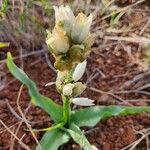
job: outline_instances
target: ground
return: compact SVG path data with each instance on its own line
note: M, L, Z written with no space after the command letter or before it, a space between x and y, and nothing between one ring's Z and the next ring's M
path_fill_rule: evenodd
M143 63L139 57L139 54L150 42L146 40L142 41L142 37L148 38L150 31L150 25L149 20L150 12L149 10L150 6L149 1L142 3L136 4L136 1L128 1L124 0L124 1L116 3L118 7L129 7L121 18L118 23L114 25L110 25L110 18L105 18L108 14L101 16L97 16L93 23L92 32L95 37L95 42L92 47L92 52L88 59L88 66L85 74L82 80L87 84L87 88L83 95L95 100L95 103L101 105L131 105L142 106L149 105L150 94L150 90L147 86L150 82L150 75L147 70L147 64ZM1 78L0 105L0 118L4 124L0 124L0 149L5 150L9 149L14 150L21 150L23 149L21 145L12 135L13 132L23 143L27 145L33 150L36 145L36 141L31 133L24 130L27 128L26 124L22 121L21 116L18 110L21 109L25 115L28 122L33 128L40 128L49 127L52 123L48 115L39 108L35 107L31 103L25 87L23 87L19 101L19 105L17 105L17 100L19 89L21 89L21 84L12 77L7 68L5 62L5 55L8 49L4 49L0 56L0 72L2 72ZM86 136L89 140L91 144L95 145L100 150L150 150L149 137L150 114L146 113L137 114L137 115L113 117L102 121L92 129L86 128L82 128ZM20 59L19 50L12 45L10 50L13 56L19 58L16 58L15 62L24 69L31 79L35 81L41 93L54 99L56 102L61 103L60 98L53 84L51 87L45 87L45 84L51 81L55 81L56 75L55 69L52 67L54 60L47 49L25 53ZM77 150L80 148L72 141L60 148L62 150ZM38 140L40 140L44 132L35 133ZM132 37L130 38L125 38L121 39L121 37ZM116 41L114 37L118 38ZM141 39L137 39L138 36Z

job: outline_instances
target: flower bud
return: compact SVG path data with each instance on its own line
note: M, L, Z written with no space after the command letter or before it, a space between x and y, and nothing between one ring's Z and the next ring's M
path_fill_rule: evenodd
M92 14L91 14L87 17L85 14L81 13L80 12L76 18L75 17L75 22L74 22L71 34L72 41L76 43L81 44L88 35L90 31L90 27L92 23Z
M73 23L75 19L75 17L70 7L68 6L61 5L60 7L54 6L53 7L55 11L55 15L56 25L57 26L61 27L69 36L72 29Z
M73 73L73 79L74 81L78 81L83 75L85 71L86 67L87 61L85 61L83 62L78 64L75 69Z
M75 82L77 83L74 83L73 96L75 97L81 95L79 94L83 94L81 93L86 89L86 85L85 85L80 82Z
M95 101L87 98L81 97L78 98L72 98L71 101L73 103L76 105L83 106L91 106L95 104L93 102Z
M66 53L68 51L69 47L69 40L65 33L65 32L58 28L54 28L53 32L51 33L53 34L49 33L51 35L48 35L48 40L47 38L46 42L48 46L48 47L52 48L52 52L57 55L61 53Z
M63 88L63 95L67 96L71 96L73 92L74 84L68 83L70 84L66 84Z
M66 73L67 72L62 72L58 71L56 81L56 87L59 93L60 91L61 93L62 87L62 85L65 79Z

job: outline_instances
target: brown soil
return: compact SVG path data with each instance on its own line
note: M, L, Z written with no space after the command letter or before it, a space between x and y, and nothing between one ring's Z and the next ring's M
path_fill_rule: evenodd
M83 95L95 100L97 104L103 104L107 105L111 104L124 105L150 105L146 100L150 98L150 96L145 94L135 92L123 94L118 92L125 91L129 91L134 90L150 82L150 75L145 75L137 81L131 82L140 75L144 74L139 68L139 66L132 59L126 51L119 45L112 45L105 47L111 43L107 42L104 48L97 46L105 42L100 38L94 43L93 50L88 60L88 67L85 75L83 81L88 83L88 88L83 94ZM121 117L114 117L101 121L94 129L84 129L85 133L91 144L97 146L99 150L120 150L124 147L132 143L142 137L141 131L148 129L150 125L150 115L146 113L141 114ZM17 96L21 84L11 76L4 63L0 67L0 72L6 73L6 80L2 75L1 79L6 86L0 91L0 119L15 133L17 128L20 123L20 120L14 112L14 111L20 116L17 106ZM48 52L42 52L42 53L27 57L23 59L24 70L29 76L32 79L36 82L40 92L45 95L50 97L60 103L61 103L60 97L56 91L54 86L49 87L45 87L45 84L51 81L55 81L56 74L47 64L44 53ZM26 118L30 121L32 128L42 128L50 126L51 124L50 118L41 109L31 105L26 114ZM0 124L0 150L8 150L14 143L13 150L21 150L23 149L17 140L13 141L13 138L9 132ZM24 130L26 126L24 122L21 126L17 135L20 139L23 135L23 142L29 146L33 150L34 150L36 143L31 133ZM26 88L24 86L20 99L20 106L24 113L30 104L30 99L28 96ZM139 23L140 18L134 13L129 17L130 21L134 19L134 25L135 29L134 31L138 36L139 28L143 22ZM148 141L149 137L147 136L137 145L136 150L148 150L150 146ZM80 148L71 141L70 143L65 145L60 149L65 150L77 150ZM127 43L132 48L134 56L136 54L140 44ZM39 141L44 133L35 133ZM18 50L12 51L13 56L18 56ZM95 75L94 80L89 80L91 74ZM19 66L21 60L17 58L16 62ZM100 93L95 91L92 87L101 90ZM126 23L126 17L121 20L121 21ZM107 24L107 21L102 21L101 24ZM49 56L52 63L53 65L53 58ZM124 36L130 35L132 33L124 34ZM149 88L145 90L149 93ZM0 58L5 59L2 55ZM110 94L111 91L114 95ZM105 33L109 35L111 33Z

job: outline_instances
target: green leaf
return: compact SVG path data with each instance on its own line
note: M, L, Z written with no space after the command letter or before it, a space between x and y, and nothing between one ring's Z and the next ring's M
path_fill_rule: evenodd
M2 0L1 4L2 2L0 12L4 13L5 14L7 10L8 6L8 4L9 0Z
M63 144L69 141L70 137L68 134L63 131L59 130L60 129L56 129L52 131L47 131L42 138L40 143L42 150L56 150ZM41 150L39 146L37 146L36 150Z
M70 129L67 129L67 131L76 143L80 145L82 149L83 148L85 150L93 150L90 144L87 139L78 126L73 123L70 125Z
M59 122L62 117L62 107L54 102L49 98L44 96L39 93L35 83L31 80L28 77L22 70L15 65L12 59L12 57L10 53L7 53L7 65L11 73L21 82L27 86L29 94L31 98L31 102L37 106L38 106L45 110L51 117L55 122Z
M52 13L52 6L50 1L48 0L41 0L43 6L47 16L50 17L51 17Z
M73 112L72 113L72 121L77 125L81 127L84 126L92 127L96 125L101 119L104 119L112 116L123 115L129 115L144 112L150 112L150 107L148 106L140 106L142 107L136 106L129 106L131 107L123 106L116 106L110 105L112 106L97 106L81 109L77 110Z
M122 16L126 13L125 12L121 12L117 14L118 13L112 12L111 24L117 24Z
M9 43L0 42L0 48L8 47L9 45Z

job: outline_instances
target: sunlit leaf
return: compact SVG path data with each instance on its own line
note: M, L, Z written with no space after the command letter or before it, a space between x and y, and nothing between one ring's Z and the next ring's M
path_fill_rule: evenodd
M70 129L67 129L67 133L68 131L70 135L76 143L80 145L82 149L87 150L93 150L92 147L88 141L85 136L82 132L78 126L73 123L70 125Z
M96 125L101 119L104 119L112 116L123 115L129 115L144 112L150 112L150 107L148 106L140 106L142 107L137 106L133 106L129 107L125 106L93 106L95 107L91 107L77 110L72 113L72 121L77 125L81 127L81 126L85 126L92 127Z
M28 77L23 71L14 64L12 57L10 53L7 53L7 65L11 73L21 82L27 86L29 94L31 98L31 102L37 106L38 106L45 110L51 117L55 122L59 122L62 117L62 107L54 102L49 98L44 96L39 93L35 83L30 79Z

